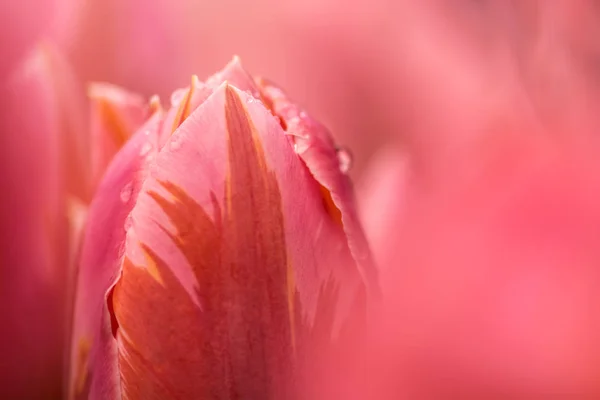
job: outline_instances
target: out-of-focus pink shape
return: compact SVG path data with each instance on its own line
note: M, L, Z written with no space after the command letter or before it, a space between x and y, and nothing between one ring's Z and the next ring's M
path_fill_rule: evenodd
M600 274L597 267L600 257L600 165L597 154L600 147L597 139L581 139L575 131L570 139L560 132L523 130L492 135L486 142L464 147L456 159L464 159L462 163L447 163L425 182L408 163L409 171L388 160L388 168L378 168L382 185L375 186L374 201L362 201L364 216L377 211L378 206L396 201L398 209L389 214L395 221L379 226L365 225L379 238L387 236L375 257L382 262L381 278L384 301L383 320L369 350L372 374L368 383L355 391L365 390L369 398L395 398L399 395L420 399L459 398L596 398L600 393L597 377L600 373L600 297L597 290ZM382 183L395 181L394 189Z
M2 107L0 111L1 138L0 179L2 198L0 209L2 223L0 229L2 242L0 258L0 301L3 305L1 314L3 329L0 345L2 355L0 393L7 398L60 398L66 348L65 343L68 330L67 299L74 273L69 267L69 218L76 214L69 214L67 204L67 188L81 188L67 174L79 171L70 171L64 161L73 162L76 158L64 144L74 138L65 132L83 105L74 103L78 97L72 86L63 84L71 79L70 72L57 52L48 44L37 48L20 66L3 89ZM69 163L80 170L79 165ZM62 103L68 98L69 104Z
M100 83L93 83L88 86L88 96L91 101L91 129L90 133L91 137L92 176L94 187L100 181L108 165L115 155L141 125L147 117L149 106L142 96L133 94L113 85Z
M90 150L90 140L89 115L83 86L78 76L65 56L55 43L47 41L40 44L44 58L45 67L47 71L46 83L53 91L53 98L58 127L61 150L61 173L64 177L66 185L65 189L68 194L77 198L88 204L92 197Z
M56 4L60 0L27 0L22 2L4 1L0 6L0 53L1 57L0 62L0 80L4 80L9 73L26 54L26 53L32 49L35 43L43 34L47 33L51 25L56 8Z
M390 232L395 232L403 220L403 214L406 209L405 203L409 193L411 183L414 178L410 167L410 160L406 152L394 147L388 147L376 153L367 170L362 176L357 186L358 200L358 206L361 220L377 266L381 270L382 264L378 258L393 248L394 235L390 235Z
M191 39L182 22L185 12L186 1L174 3L164 0L154 1L150 3L136 0L117 0L87 1L75 11L76 18L71 18L72 22L69 31L60 33L61 41L69 53L71 59L85 81L104 81L122 85L149 96L156 93L164 97L175 87L183 85L192 72L192 65L187 64L187 68L182 68L182 64L189 58L188 52L193 50L188 45Z

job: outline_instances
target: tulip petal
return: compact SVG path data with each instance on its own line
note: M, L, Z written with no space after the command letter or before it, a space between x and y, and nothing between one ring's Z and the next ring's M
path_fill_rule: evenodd
M91 398L106 399L117 398L118 384L118 375L113 354L116 350L110 327L110 319L105 300L106 292L118 275L129 214L135 203L141 184L146 173L145 165L156 154L159 130L163 114L159 111L152 116L124 146L111 163L91 205L81 258L75 309L75 322L72 345L70 387L70 398ZM94 366L94 374L90 372Z
M61 167L66 179L66 189L67 193L80 199L87 203L91 199L90 180L90 166L88 162L89 146L89 141L87 125L87 114L84 106L86 102L83 89L80 84L75 73L60 50L51 42L44 42L39 45L31 59L31 64L37 64L44 74L44 84L48 86L51 92L60 134L59 137L62 150L61 161Z
M102 83L92 83L88 89L88 96L91 101L92 173L94 183L99 182L106 168L116 153L142 124L147 116L148 107L142 97L128 92L118 87Z
M238 57L234 57L232 61L227 64L224 69L208 78L205 83L200 82L194 74L190 87L176 90L171 97L171 109L166 117L161 137L164 142L198 106L205 101L208 97L218 86L227 81L242 90L247 91L257 98L259 98L259 94L258 89L254 83L252 77L242 68L241 63Z
M199 397L287 398L287 377L294 363L293 349L336 340L347 325L350 309L364 302L365 288L348 248L344 233L324 209L320 189L293 151L278 122L256 98L224 83L183 122L159 153L132 212L133 225L128 232L122 273L108 302L113 307L123 396L148 398Z
M0 148L3 152L0 158L0 188L3 195L0 207L0 232L2 243L0 254L0 301L3 305L0 316L3 322L3 333L0 339L0 352L2 356L0 398L60 398L64 348L63 343L67 321L66 309L69 274L67 266L69 255L64 172L61 162L63 158L61 122L57 90L67 90L53 85L53 77L47 53L38 48L24 63L4 89L0 111Z
M290 136L296 151L323 189L323 199L325 206L334 220L338 220L343 227L348 240L349 247L365 281L369 283L369 288L378 293L377 273L372 261L371 253L357 215L355 201L350 180L344 173L347 167L343 164L349 161L340 158L348 156L338 149L326 128L306 114L303 110L289 100L283 91L271 83L263 79L258 79L257 82L262 92L263 97L272 110L281 120L286 132Z

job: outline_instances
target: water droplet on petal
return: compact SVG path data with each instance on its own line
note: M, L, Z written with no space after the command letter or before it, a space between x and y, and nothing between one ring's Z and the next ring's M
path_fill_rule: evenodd
M120 198L123 203L127 203L131 198L133 190L133 185L130 181L129 183L125 185L122 189L120 193Z
M152 149L152 144L149 142L147 142L141 147L140 152L140 156L143 157L147 155Z
M302 154L307 151L310 147L310 142L308 138L304 138L300 136L295 136L294 149L294 151L298 154Z
M130 229L133 224L132 217L132 216L133 215L129 214L126 219L124 225L124 230L127 231Z
M347 174L350 170L352 166L353 162L353 157L350 151L343 147L337 147L336 152L339 164L339 169L343 174Z
M181 146L181 141L175 136L173 137L172 137L170 142L169 144L169 148L174 151L177 151Z
M249 96L247 96L246 101L249 105L250 104L258 102L258 101L254 96L251 91L248 90L244 92Z
M177 89L172 93L170 101L171 101L171 106L174 107L178 107L181 102L185 96L187 92L188 88L179 88L181 89Z
M288 128L290 126L296 126L300 124L301 122L301 118L298 116L296 116L287 121Z

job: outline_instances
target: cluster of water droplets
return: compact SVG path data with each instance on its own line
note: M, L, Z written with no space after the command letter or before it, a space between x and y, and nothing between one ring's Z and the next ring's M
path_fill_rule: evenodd
M169 149L173 151L176 151L181 148L181 134L178 132L171 136L169 143Z
M293 147L296 154L303 155L313 144L313 138L308 134L301 135L293 133L294 129L293 128L298 125L307 118L307 114L303 111L289 121L288 122L288 127L292 127L292 129L288 129L287 134L294 137L294 143ZM341 146L336 146L336 154L338 161L339 169L341 173L346 174L351 170L353 163L353 155L348 148Z

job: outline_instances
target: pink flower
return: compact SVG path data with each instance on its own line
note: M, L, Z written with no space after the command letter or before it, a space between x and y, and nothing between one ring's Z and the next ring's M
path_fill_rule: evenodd
M253 80L235 59L225 69L201 84L195 76L190 87L174 91L168 112L159 107L116 155L97 191L91 207L81 259L72 353L71 396L107 399L122 396L140 398L203 397L288 398L296 387L313 375L309 366L330 352L363 322L368 296L377 292L375 272L355 211L349 180L340 169L337 151L327 131L289 100L280 89L262 80Z
M61 392L65 344L68 333L69 310L75 276L74 262L79 234L83 223L83 210L81 206L89 196L86 161L85 114L77 83L60 53L49 44L38 46L2 84L3 106L0 110L3 155L0 159L3 200L0 209L2 224L0 234L3 244L0 256L0 302L5 305L0 315L4 325L0 348L4 361L1 365L0 394L8 398L56 398Z

